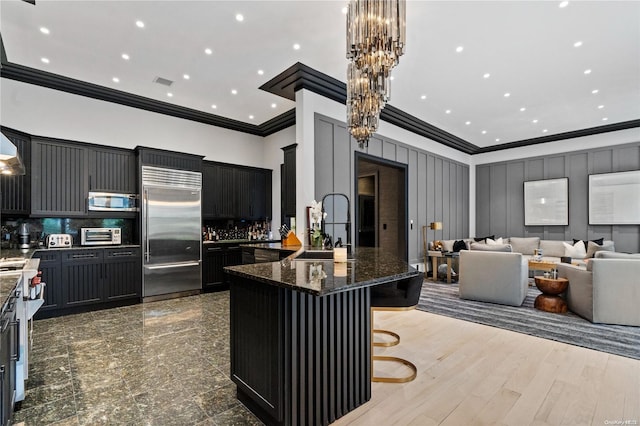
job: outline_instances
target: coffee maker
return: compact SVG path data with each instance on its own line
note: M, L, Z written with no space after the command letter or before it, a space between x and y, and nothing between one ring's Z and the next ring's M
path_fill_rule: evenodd
M26 223L22 223L19 228L18 235L19 248L23 249L27 249L30 248L30 238L29 225Z

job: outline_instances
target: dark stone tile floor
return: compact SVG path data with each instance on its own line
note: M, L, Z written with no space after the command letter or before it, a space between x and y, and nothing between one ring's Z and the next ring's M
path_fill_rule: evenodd
M29 377L26 383L25 399L13 417L13 424L36 425L186 425L262 425L235 397L235 386L229 377L229 295L226 291L43 320L34 321Z

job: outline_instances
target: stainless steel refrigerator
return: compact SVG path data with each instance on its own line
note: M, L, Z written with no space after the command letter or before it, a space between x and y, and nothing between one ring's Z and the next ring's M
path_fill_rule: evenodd
M155 299L165 295L196 293L202 288L201 271L201 188L202 178L201 173L195 172L142 166L142 222L141 226L143 249L143 297Z

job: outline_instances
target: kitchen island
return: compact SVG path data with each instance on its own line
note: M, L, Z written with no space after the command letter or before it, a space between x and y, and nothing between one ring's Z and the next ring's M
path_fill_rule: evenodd
M417 270L391 254L374 248L357 248L348 262L339 264L331 260L296 259L303 256L303 249L280 261L224 268L230 276L231 376L237 387L237 397L265 423L277 425L320 424L325 425L331 423L369 400L371 396L371 331L370 290L371 286L409 279L419 274Z

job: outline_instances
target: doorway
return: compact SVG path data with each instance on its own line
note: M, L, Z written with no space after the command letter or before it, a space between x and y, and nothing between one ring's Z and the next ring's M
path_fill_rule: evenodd
M407 165L357 152L355 158L356 195L355 212L355 227L356 247L378 247L390 253L397 253L400 258L407 260L407 241L408 237L407 216L408 193L407 188Z

